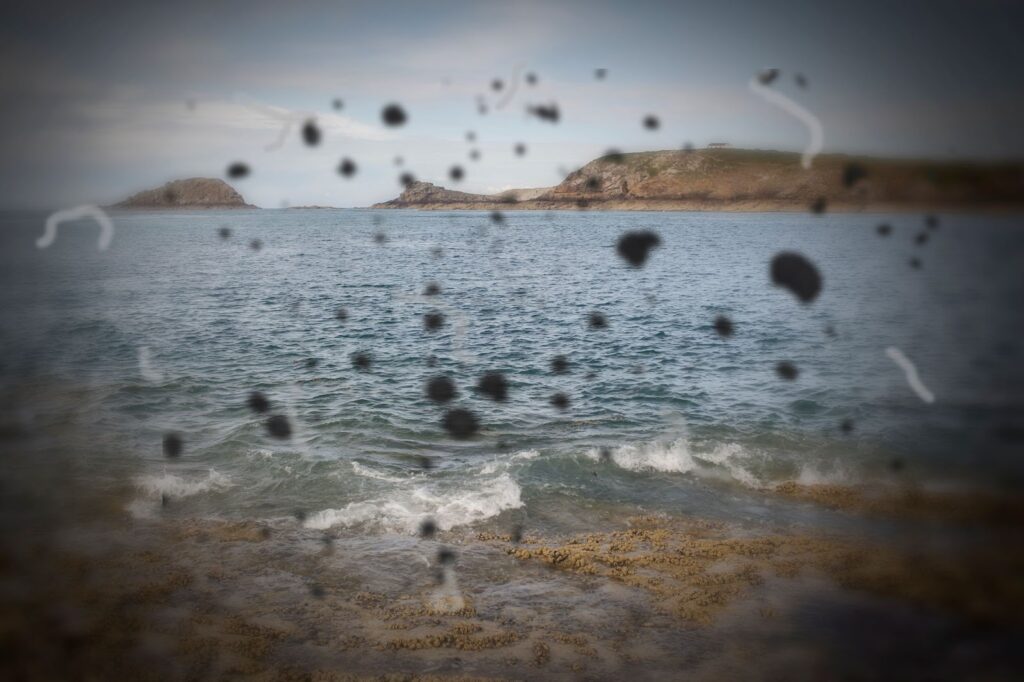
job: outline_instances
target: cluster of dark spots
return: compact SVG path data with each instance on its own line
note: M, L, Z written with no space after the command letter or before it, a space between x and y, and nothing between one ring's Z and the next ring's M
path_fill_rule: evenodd
M588 327L591 329L606 329L608 325L607 317L602 313L598 311L592 311L588 317Z
M246 404L254 413L261 414L266 413L270 407L269 399L261 392L257 391L252 391L248 397Z
M920 269L922 265L922 261L917 257L911 257L908 262L911 267L915 269Z
M467 439L477 432L479 425L476 416L469 410L462 408L457 408L448 411L444 416L442 422L443 428L453 437L459 439Z
M655 116L650 114L645 116L642 122L645 129L650 130L657 130L660 126L660 120Z
M494 224L498 225L502 225L505 221L505 217L503 213L499 211L495 210L490 213L490 219Z
M601 160L616 164L620 164L624 162L625 158L623 153L617 149L609 148L605 153Z
M335 98L332 103L334 110L339 111L343 108L343 101L339 98Z
M348 317L348 313L346 308L342 307L336 311L335 315L335 319L341 322L347 321Z
M715 330L721 338L726 338L731 337L733 333L733 323L729 318L723 315L719 315L714 321L713 325Z
M563 374L568 372L569 370L570 363L565 355L557 355L551 359L551 371L556 374Z
M271 415L265 422L265 428L269 436L278 439L288 439L291 435L292 431L290 423L285 415Z
M525 76L525 80L527 84L532 86L537 84L538 78L536 74L532 72L528 72Z
M653 231L644 230L640 231L630 231L623 234L617 244L617 253L634 267L641 267L646 261L651 249L660 246L661 242L659 235Z
M851 433L854 428L854 421L848 418L841 421L840 425L840 429L842 433L847 434Z
M454 564L456 557L454 550L447 547L443 547L438 550L437 558L437 562L442 565Z
M162 443L163 451L164 455L169 458L176 458L180 456L183 450L183 441L180 435L176 433L168 433L164 435Z
M826 211L827 207L827 202L826 198L822 196L815 199L812 203L810 207L811 212L815 214L822 214Z
M493 400L499 402L503 402L507 400L508 392L508 384L503 374L499 372L489 372L481 376L477 383L476 390Z
M789 381L795 380L799 376L799 371L795 364L789 361L780 361L776 366L776 372L780 378Z
M430 331L435 331L439 329L444 325L445 319L444 315L439 311L429 311L423 315L423 322L425 330Z
M458 391L453 381L449 378L445 376L439 376L429 379L426 385L426 394L429 399L438 403L445 403L450 401L458 396Z
M361 371L366 371L372 366L372 357L368 351L356 351L349 357L354 368Z
M541 120L557 124L560 119L560 113L557 104L552 103L547 105L540 104L536 105L528 105L527 112L535 116Z
M566 410L570 404L570 400L566 394L561 392L559 392L552 395L549 401L551 405L560 410Z
M930 214L925 217L925 224L928 229L934 230L938 229L939 225L939 221L938 217L932 214Z
M521 156L525 155L526 151L526 145L523 143L517 143L514 147L514 152L517 156Z
M251 171L247 164L240 162L236 162L229 165L226 172L227 176L232 179L239 179L247 177Z
M491 83L491 89L496 92L500 92L504 87L504 82L500 79L493 79Z
M470 160L475 162L480 160L481 154L479 150L474 148L469 152L468 156Z
M876 226L876 231L878 235L883 237L888 236L892 233L892 226L887 223L883 223Z
M808 84L806 77L802 74L798 73L794 75L794 80L797 86L801 88L806 88Z
M264 243L259 239L253 239L250 243L250 248L254 251L260 251Z
M416 178L413 174L409 172L404 172L399 177L399 182L403 187L407 188L416 182Z
M607 68L598 68L594 70L594 75L597 80L604 80L607 75Z
M434 296L439 295L441 290L439 284L435 282L429 282L425 287L423 293L424 296Z
M384 124L391 127L396 127L405 124L407 120L407 116L405 111L399 104L389 104L382 109L381 114L381 118Z
M304 361L305 368L310 369L316 368L320 361L316 358L309 358Z
M456 182L460 182L464 177L464 171L461 166L455 165L450 168L449 172L449 176L452 181Z
M817 269L810 261L800 254L793 252L781 252L772 259L770 270L771 278L774 284L788 289L804 303L808 303L814 300L819 294L822 288L822 279Z
M426 518L421 523L419 527L419 536L424 539L431 539L435 536L437 529L436 523L430 518Z
M225 226L218 229L218 235L222 241L227 241L231 236L231 229Z
M305 122L302 128L302 136L304 141L307 146L316 146L320 143L322 135L320 130L313 119L310 119Z
M780 70L776 68L769 68L761 71L757 76L759 82L763 85L767 86L774 82L780 74Z
M929 232L921 232L916 235L914 240L916 245L923 245L928 242L929 236Z
M867 177L867 171L863 165L856 162L849 162L844 168L842 178L843 185L847 188L851 188L859 182Z
M351 177L356 173L357 169L355 162L348 158L343 158L339 164L338 169L337 168L339 174L346 178Z

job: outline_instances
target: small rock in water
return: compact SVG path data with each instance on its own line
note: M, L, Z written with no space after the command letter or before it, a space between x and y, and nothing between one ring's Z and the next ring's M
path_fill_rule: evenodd
M781 361L776 366L776 371L780 378L790 381L795 380L799 374L798 368L791 361Z
M389 104L382 109L381 116L383 123L390 127L396 127L405 124L407 120L407 115L403 108L397 104Z
M814 300L820 292L822 287L822 279L816 267L806 258L800 254L793 252L781 252L772 259L770 270L771 278L774 284L788 289L804 303L808 303Z
M375 243L379 245L383 245L387 243L388 239L386 233L379 231L374 234L373 239Z
M261 414L265 413L269 410L270 404L266 396L262 392L256 391L252 391L247 400L247 405L254 413Z
M723 338L731 337L733 333L733 324L729 318L725 316L718 316L714 322L714 327L719 336Z
M442 421L442 426L452 437L459 439L467 439L477 432L479 425L476 416L468 410L463 408L457 408L447 412Z
M440 403L446 403L458 396L457 388L454 383L450 378L443 376L439 376L431 379L427 382L426 389L426 394L430 400Z
M272 415L266 420L265 425L266 430L269 435L277 439L288 439L292 433L291 426L286 416L282 415Z
M173 433L168 433L164 435L162 443L164 455L169 458L176 458L180 456L183 450L183 441L180 435Z
M608 462L612 460L613 453L612 448L607 446L601 447L599 453L601 462Z
M617 253L634 267L640 267L646 262L651 249L658 247L661 243L659 235L651 230L644 230L640 231L629 231L622 235L617 244Z
M506 380L503 374L499 372L488 372L481 377L477 384L477 390L493 400L501 403L507 399L508 387Z

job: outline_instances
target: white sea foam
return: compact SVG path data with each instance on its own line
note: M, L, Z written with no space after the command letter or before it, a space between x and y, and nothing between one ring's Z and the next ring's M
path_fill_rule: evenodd
M692 471L698 466L691 454L685 437L669 442L657 441L639 445L623 445L612 449L611 456L612 461L621 468L633 471L643 471L648 470L680 473ZM584 454L591 459L600 460L600 450L591 449Z
M352 460L350 463L355 474L365 477L389 482L400 483L406 482L408 479L396 476L392 476L366 466L362 465Z
M517 452L507 457L502 456L498 457L487 463L482 467L480 473L484 475L492 475L500 472L507 471L510 465L516 462L533 460L540 455L539 451L531 449Z
M160 475L152 475L142 476L136 479L136 484L146 495L159 498L164 495L173 498L187 497L206 492L225 489L234 485L229 477L210 468L205 478L198 478L188 479L165 472Z
M304 523L307 528L324 529L339 525L347 527L362 524L376 524L389 531L415 533L424 518L432 517L440 530L449 530L454 527L474 523L497 515L507 509L520 508L522 504L520 487L510 475L504 473L496 477L471 479L457 483L428 482L402 490L396 490L383 497L352 503L338 509L327 509L311 514Z

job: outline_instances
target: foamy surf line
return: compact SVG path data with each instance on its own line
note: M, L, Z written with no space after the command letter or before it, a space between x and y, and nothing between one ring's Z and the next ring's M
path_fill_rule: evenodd
M450 530L455 527L475 523L496 516L506 510L522 507L521 488L511 476L505 473L493 478L466 481L458 485L452 484L428 483L401 490L394 491L387 496L351 503L339 509L326 509L309 515L304 524L307 528L324 530L336 526L374 525L388 532L415 533L424 519L432 518L440 530Z

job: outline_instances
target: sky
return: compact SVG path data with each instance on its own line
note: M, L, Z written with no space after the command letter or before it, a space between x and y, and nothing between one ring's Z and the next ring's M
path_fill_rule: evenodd
M835 3L757 0L588 2L388 2L268 2L82 3L6 1L0 35L0 208L59 208L84 203L107 204L178 177L225 177L226 166L240 160L253 168L249 178L229 181L251 203L268 208L303 205L364 206L398 196L401 172L454 189L484 193L557 184L566 173L613 148L629 152L726 142L739 147L801 151L809 139L804 123L753 93L747 83L763 68L781 70L772 87L801 104L822 122L825 152L907 157L991 159L1024 159L1024 3L1007 0L896 0ZM320 144L309 148L295 125L276 149L284 120L314 118L324 134ZM555 102L562 115L557 125L527 114L526 106ZM401 128L383 125L380 110L392 102L402 106L409 118ZM354 160L358 171L349 179L335 171L342 157ZM448 179L453 164L466 172L460 183ZM654 132L641 124L648 114L661 121ZM525 73L537 74L536 86L524 83ZM490 89L495 78L504 81L503 92ZM526 144L526 155L515 155L515 144Z

